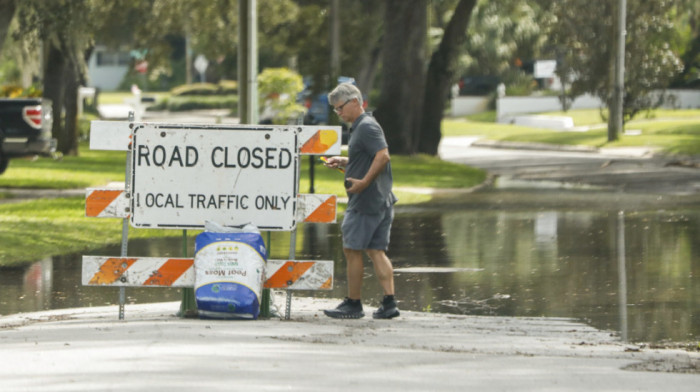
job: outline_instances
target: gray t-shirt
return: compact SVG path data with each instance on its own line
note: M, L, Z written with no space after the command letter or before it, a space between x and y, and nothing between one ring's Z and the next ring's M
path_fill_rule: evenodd
M377 152L388 147L382 128L369 113L364 113L352 123L348 152L348 163L346 167L345 176L360 179L364 178L370 167ZM392 191L393 179L390 161L376 179L362 192L358 194L348 193L348 209L357 209L360 213L375 214L394 204L397 200Z

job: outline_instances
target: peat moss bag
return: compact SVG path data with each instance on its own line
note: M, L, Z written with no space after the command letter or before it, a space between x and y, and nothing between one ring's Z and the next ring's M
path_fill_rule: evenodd
M264 242L256 227L248 225L243 228L228 232L206 231L197 235L195 242L195 296L199 317L204 318L235 319L257 319L260 311L260 301L262 292L265 266L267 257ZM219 226L218 230L231 230Z

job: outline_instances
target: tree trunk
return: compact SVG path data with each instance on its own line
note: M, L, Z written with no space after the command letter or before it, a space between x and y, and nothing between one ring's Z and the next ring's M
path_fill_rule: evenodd
M0 52L1 54L4 44L10 25L15 13L16 4L16 0L0 0Z
M64 99L65 115L64 138L60 151L65 155L78 156L78 141L79 137L78 118L78 90L81 83L78 71L79 65L72 61L72 57L68 56L66 60L65 75Z
M381 47L375 47L366 56L366 61L363 62L363 66L358 73L357 83L360 90L367 93L371 91L381 56Z
M456 62L459 49L464 43L467 37L466 32L472 12L478 0L460 0L452 16L445 29L443 37L438 48L433 54L427 71L423 115L420 130L420 143L418 147L419 152L437 156L441 135L441 124L445 106L451 85L456 79L455 74Z
M381 93L376 108L376 118L384 129L390 151L399 154L412 154L416 152L425 86L425 41L427 33L427 0L406 1L402 0L387 0L385 18L385 31L383 43L383 73Z
M58 144L57 151L64 151L65 147L65 142L63 132L63 105L64 89L65 61L64 56L61 50L49 41L45 41L45 44L49 46L48 49L47 59L44 70L44 91L43 96L52 101L53 117L52 136L57 139Z

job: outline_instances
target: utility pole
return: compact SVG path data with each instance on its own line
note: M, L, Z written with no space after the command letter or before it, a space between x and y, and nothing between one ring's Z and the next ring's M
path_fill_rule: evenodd
M340 33L339 10L339 4L338 0L332 0L331 3L330 39L331 53L331 61L330 68L331 84L329 90L335 87L334 85L336 82L340 72Z
M186 62L186 84L192 84L192 50L190 44L190 38L189 29L185 29L187 30L185 38L185 48L186 48L185 52Z
M625 64L624 60L625 52L626 20L626 0L619 0L617 17L616 44L613 96L612 102L610 106L610 113L608 127L608 141L613 141L618 140L619 136L623 131L623 113L624 91L624 82Z
M256 0L239 0L239 33L238 62L239 116L241 124L258 124L257 79L257 69L258 65L257 56L257 25Z
M331 7L329 24L330 28L329 35L330 33L330 77L327 83L327 90L330 91L336 87L340 73L340 35L339 0L331 0ZM329 112L328 121L328 125L340 125L340 119L333 112ZM310 159L314 159L314 155L310 155Z

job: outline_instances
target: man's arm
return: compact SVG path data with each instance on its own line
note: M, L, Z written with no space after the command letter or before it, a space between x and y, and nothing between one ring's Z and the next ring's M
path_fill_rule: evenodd
M348 157L338 156L332 156L334 157L327 158L325 162L324 163L325 166L332 168L338 168L347 166L348 161Z
M346 190L351 193L360 193L370 185L379 175L385 168L390 159L388 148L384 148L376 153L369 169L363 179L347 178L348 181L352 182L352 186Z

